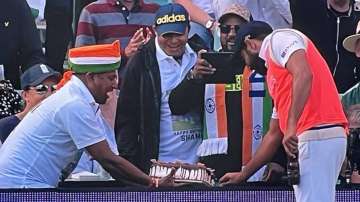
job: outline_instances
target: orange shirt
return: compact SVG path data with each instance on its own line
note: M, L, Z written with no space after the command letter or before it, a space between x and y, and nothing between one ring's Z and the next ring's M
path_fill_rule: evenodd
M347 120L343 111L339 96L333 79L327 64L311 41L306 36L301 35L306 43L306 58L308 61L313 77L311 89L307 102L297 124L297 135L315 126L318 126L324 124L343 124L346 129L347 125ZM265 56L268 68L267 75L267 81L270 94L274 101L274 105L279 118L280 129L285 134L287 125L288 115L292 101L292 76L288 70L284 67L275 62L271 56L271 45L269 45L265 51L266 55Z

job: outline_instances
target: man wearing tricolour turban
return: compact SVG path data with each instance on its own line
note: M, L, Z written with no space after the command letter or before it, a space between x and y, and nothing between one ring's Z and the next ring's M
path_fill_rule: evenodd
M159 185L171 185L173 179L170 175L158 181L152 179L127 161L112 152L106 139L104 123L99 121L100 112L98 104L104 104L107 98L107 93L116 88L117 80L117 71L120 61L119 42L117 41L112 44L89 46L71 49L69 53L70 70L65 77L66 82L62 82L63 87L42 102L26 116L10 135L0 150L0 188L39 188L56 187L59 181L66 178L72 171L76 165L83 151L87 151L107 171L116 179L126 179L140 184L152 186Z

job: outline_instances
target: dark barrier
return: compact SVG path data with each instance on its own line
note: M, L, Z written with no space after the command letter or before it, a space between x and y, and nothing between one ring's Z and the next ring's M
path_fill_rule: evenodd
M258 202L291 202L295 201L293 192L291 187L281 186L258 186L253 185L249 186L225 187L212 188L196 187L188 187L161 189L122 188L106 187L69 188L47 189L6 189L0 190L0 201L13 202L24 201L58 201L95 202L126 201L132 202L161 201L177 202L192 201L217 202L218 201L235 201ZM336 200L338 202L360 201L360 186L337 187Z

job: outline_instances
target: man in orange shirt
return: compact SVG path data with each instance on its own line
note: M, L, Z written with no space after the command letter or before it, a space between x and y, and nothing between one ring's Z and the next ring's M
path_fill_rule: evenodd
M299 158L300 183L294 186L296 201L335 201L335 186L346 151L346 139L345 130L348 124L339 99L335 84L327 64L311 41L301 32L291 29L284 29L273 31L266 22L254 21L243 26L237 34L236 45L246 64L255 69L264 69L268 72L266 80L269 88L269 92L274 102L274 108L269 130L256 154L240 173L228 173L219 180L224 184L234 184L244 181L263 165L270 160L277 148L282 141L289 158L294 158L298 152Z

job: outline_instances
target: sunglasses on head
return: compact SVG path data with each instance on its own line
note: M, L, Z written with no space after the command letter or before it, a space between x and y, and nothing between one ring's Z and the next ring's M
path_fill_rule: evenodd
M240 26L241 25L222 25L218 26L220 27L220 32L226 34L230 33L231 29L234 29L235 33L236 32L239 30Z
M31 90L35 90L35 91L40 94L45 93L48 91L49 88L51 92L55 91L56 89L56 85L52 85L50 86L42 84L39 84L39 85L32 87L28 87L28 90L33 89Z

